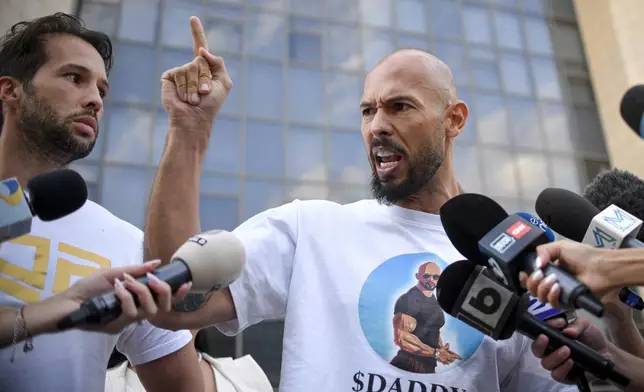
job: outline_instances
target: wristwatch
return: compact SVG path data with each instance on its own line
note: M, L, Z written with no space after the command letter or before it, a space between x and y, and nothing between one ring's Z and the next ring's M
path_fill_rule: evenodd
M434 355L432 356L436 359L438 359L439 355L439 350L440 352L439 348L434 348L435 352L434 350Z

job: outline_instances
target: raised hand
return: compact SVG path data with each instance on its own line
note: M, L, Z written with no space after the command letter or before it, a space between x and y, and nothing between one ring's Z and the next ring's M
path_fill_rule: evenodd
M222 58L213 55L209 52L205 33L202 25L198 18L193 16L190 21L195 59L189 63L166 71L161 78L162 82L161 98L163 107L169 115L170 127L179 130L180 137L194 140L207 142L215 117L223 104L232 86L232 81L229 76Z

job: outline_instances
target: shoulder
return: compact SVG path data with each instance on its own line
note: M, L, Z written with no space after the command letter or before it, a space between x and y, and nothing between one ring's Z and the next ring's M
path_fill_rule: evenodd
M130 237L139 240L143 238L143 234L142 230L128 222L118 217L102 206L89 200L76 213L69 215L75 219L86 220L93 225L97 226L98 229L109 230L110 234L121 233L119 234L125 237Z

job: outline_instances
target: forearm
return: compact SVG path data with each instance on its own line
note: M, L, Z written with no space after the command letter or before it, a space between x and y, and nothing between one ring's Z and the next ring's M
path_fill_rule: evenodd
M23 312L26 329L30 336L36 336L41 334L57 332L57 322L75 310L63 301L58 301L58 296L53 296L44 301L26 305ZM17 325L19 308L15 309L4 309L0 311L0 348L4 348L12 345L14 340L14 335L17 331L16 339L16 343L23 341L27 338L23 325Z
M644 249L634 248L636 249L626 249L612 250L604 252L604 260L600 263L602 276L606 276L606 281L612 289L624 286L640 286L644 285Z
M609 342L609 349L612 359L615 364L615 368L625 376L630 379L630 384L623 390L629 392L640 392L644 390L644 373L641 372L644 367L644 360L636 357L620 349Z
M176 136L181 130L171 130L168 133L166 148L160 163L156 178L154 182L148 207L145 231L145 254L146 260L161 259L163 263L167 263L175 251L187 240L192 236L200 232L199 213L199 198L200 178L205 154L207 146L192 143Z
M644 341L633 319L625 319L627 320L612 321L607 323L609 327L611 341L616 347L625 351L637 357L644 359Z
M403 333L401 337L401 343L403 350L421 356L434 356L437 348L433 348L421 342L418 337L410 333Z

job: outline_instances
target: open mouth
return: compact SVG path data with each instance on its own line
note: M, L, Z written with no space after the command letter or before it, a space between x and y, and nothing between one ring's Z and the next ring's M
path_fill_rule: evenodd
M400 164L403 156L397 153L392 150L384 148L374 148L375 165L379 175L384 175L392 173Z

